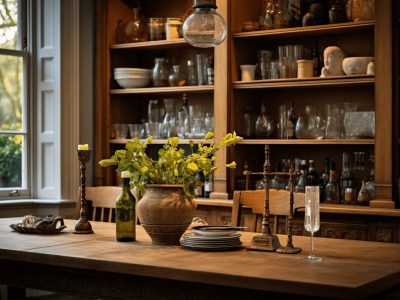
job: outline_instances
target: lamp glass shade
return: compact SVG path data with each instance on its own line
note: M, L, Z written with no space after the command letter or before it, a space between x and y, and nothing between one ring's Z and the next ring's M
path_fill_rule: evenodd
M195 47L206 48L214 47L220 44L225 40L226 36L226 25L224 19L215 10L215 8L209 7L201 7L199 8L195 8L194 12L190 15L185 21L182 28L183 36L188 43Z

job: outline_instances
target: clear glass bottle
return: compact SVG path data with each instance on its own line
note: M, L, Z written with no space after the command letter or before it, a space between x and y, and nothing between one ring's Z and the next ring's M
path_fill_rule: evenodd
M294 139L295 137L295 127L297 118L294 109L294 104L292 101L290 108L287 113L286 132L286 138L289 139Z
M158 57L159 58L155 58L155 61L152 73L153 86L156 87L161 87L168 86L168 78L169 74L167 66L167 62L166 58Z
M339 204L339 189L337 181L336 165L334 161L331 161L331 165L329 173L329 180L325 188L325 202L331 204Z
M120 194L116 200L116 237L117 241L122 242L128 242L135 241L136 237L136 200L132 194L130 188L130 172L128 171L121 172L122 186L122 190Z
M184 93L182 97L182 106L180 110L178 112L178 126L177 130L178 132L178 136L181 138L185 138L189 137L189 133L191 132L190 127L189 109L188 102L188 98L187 94Z
M271 118L267 115L265 106L263 102L261 105L261 110L255 121L254 131L257 138L270 138L274 130L274 124Z
M354 177L351 171L350 162L350 154L347 152L343 152L342 159L342 169L340 179L340 198L342 203L347 204L355 204L355 186ZM350 189L351 191L352 194L350 194Z
M195 69L194 62L193 60L188 60L187 63L187 73L186 84L190 86L194 86L197 85L196 73Z
M163 138L168 138L172 137L177 136L176 124L175 109L175 99L171 98L165 98L167 99L163 99L165 110L165 114L162 126L162 134Z
M327 184L329 180L330 162L330 158L328 157L325 158L324 166L324 170L320 178L320 202L325 202L325 192L326 184Z

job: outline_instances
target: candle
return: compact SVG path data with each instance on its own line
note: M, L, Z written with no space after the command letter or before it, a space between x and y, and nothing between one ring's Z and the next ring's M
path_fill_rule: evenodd
M89 145L87 144L79 144L78 146L78 150L89 150Z

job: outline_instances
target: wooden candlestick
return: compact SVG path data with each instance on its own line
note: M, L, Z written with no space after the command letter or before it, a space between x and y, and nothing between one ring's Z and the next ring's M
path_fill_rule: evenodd
M89 162L91 155L91 150L78 150L78 157L80 164L80 176L81 174L80 181L80 218L76 224L75 229L73 233L78 234L87 234L94 233L92 229L91 225L87 218L87 211L86 192L85 187L86 189L86 163Z

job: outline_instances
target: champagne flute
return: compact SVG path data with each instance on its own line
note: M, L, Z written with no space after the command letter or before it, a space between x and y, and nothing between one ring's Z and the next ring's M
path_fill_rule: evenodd
M304 224L306 231L311 232L311 248L310 255L304 259L307 261L316 262L323 260L322 259L314 255L313 242L313 238L314 232L318 231L320 227L319 207L319 203L320 195L319 186L306 186L305 195L305 217Z

